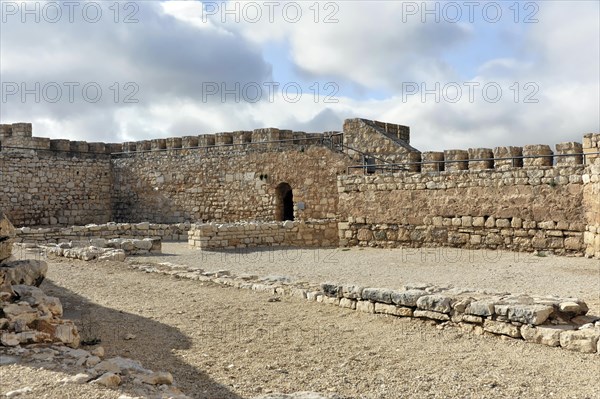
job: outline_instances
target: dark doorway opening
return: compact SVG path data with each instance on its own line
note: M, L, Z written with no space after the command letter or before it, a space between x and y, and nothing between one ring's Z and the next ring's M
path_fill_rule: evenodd
M294 220L293 192L291 186L287 183L284 182L279 184L276 189L277 193L276 194L277 202L275 218L278 221Z

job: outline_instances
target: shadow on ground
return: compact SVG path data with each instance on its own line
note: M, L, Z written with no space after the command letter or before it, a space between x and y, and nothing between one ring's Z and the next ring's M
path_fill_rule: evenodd
M59 297L64 306L64 318L73 320L78 325L82 341L95 342L104 347L107 352L106 358L117 356L127 357L141 362L143 367L156 371L168 371L173 374L176 385L186 394L195 398L242 399L238 395L232 392L226 387L214 381L205 373L186 363L173 352L190 348L192 344L191 339L173 327L148 318L98 305L77 294L46 279L40 288L49 295ZM124 339L127 334L135 334L137 338L130 340ZM82 349L92 349L88 346L82 345ZM120 298L114 298L117 303Z

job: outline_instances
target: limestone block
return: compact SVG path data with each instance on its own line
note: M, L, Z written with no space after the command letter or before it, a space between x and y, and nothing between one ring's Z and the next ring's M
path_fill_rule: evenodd
M369 300L373 302L378 302L382 303L391 304L392 302L391 298L392 290L380 288L365 288L362 292L361 296L363 300Z
M444 170L444 152L424 152L421 154L422 162L423 162L421 166L421 172L436 172Z
M433 311L425 310L416 310L413 312L413 316L419 318L425 318L433 320L444 321L449 321L450 317L446 314Z
M521 336L519 327L508 323L486 319L483 325L483 330L494 334L498 334L505 335L515 338L520 338Z
M494 165L494 157L493 150L489 148L468 148L468 154L469 158L468 167L469 170L478 170L493 169Z
M39 286L43 281L47 273L48 267L46 262L37 260L21 260L17 261L6 262L0 265L0 285L3 283L8 281L12 285L21 284Z
M480 300L478 301L474 301L469 304L466 309L465 313L472 315L488 317L495 314L494 308L496 303L492 300Z
M556 144L556 151L557 155L563 155L576 154L571 156L560 156L556 157L556 164L560 166L569 165L577 165L583 163L583 155L579 155L583 153L583 147L581 143L575 142L566 142L562 143Z
M569 350L585 353L595 353L597 350L597 345L599 338L599 332L593 328L591 329L569 331L563 331L560 335L560 346Z
M339 305L341 308L345 308L355 310L356 308L356 300L345 298L341 298L339 302Z
M427 295L426 291L418 289L410 289L412 290L396 291L391 292L391 299L394 304L404 306L417 307L417 300L421 297Z
M524 325L521 328L521 335L526 341L555 347L560 345L560 336L562 332L575 329L575 326L563 325L547 325L532 327L534 326Z
M335 283L324 283L320 285L323 292L326 296L333 297L341 297L342 295L342 291L341 286Z
M523 166L527 167L542 166L553 166L553 152L549 145L539 145L525 145L523 148L523 156L525 157L523 160ZM531 157L533 158L526 158Z
M496 170L504 170L515 167L523 167L523 162L521 158L523 154L523 150L522 147L517 147L509 146L507 147L495 147L493 151L494 155L494 165Z
M12 249L13 239L15 235L15 230L12 224L0 209L0 264L6 259L10 258Z
M534 304L530 305L518 304L510 304L508 305L495 305L495 312L500 315L508 317L508 320L532 325L539 325L545 322L554 311L552 306Z
M374 303L367 300L358 300L356 304L356 310L361 312L368 313L374 313L375 310Z
M345 285L341 287L342 296L345 298L354 299L361 299L362 295L363 287L355 285Z
M451 306L452 300L448 297L435 294L437 295L427 295L419 297L417 301L417 307L420 309L433 311L441 313L448 313L452 310Z
M374 312L379 313L397 316L406 317L410 317L413 315L413 311L411 308L403 307L387 304L379 303L375 303Z
M444 150L445 168L446 171L467 170L468 168L468 162L469 156L468 151L462 150Z

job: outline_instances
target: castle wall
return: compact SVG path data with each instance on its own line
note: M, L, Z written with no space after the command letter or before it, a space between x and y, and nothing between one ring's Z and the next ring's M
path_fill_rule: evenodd
M493 150L495 158L469 161L468 154L486 153L489 158L490 149L464 151L459 157L459 150L446 151L437 157L434 170L417 173L406 172L375 176L340 176L338 180L340 221L339 234L342 245L355 245L385 247L408 246L412 247L445 245L468 248L497 248L521 251L546 250L561 254L568 253L598 256L600 216L600 157L591 154L598 151L598 135L586 135L583 148L588 155L584 165L582 157L569 154L581 154L582 146L575 143L563 143L556 145L556 155L543 146L499 147ZM526 158L541 155L545 158Z
M186 221L205 221L228 222L248 220L274 221L278 201L277 186L284 181L292 187L295 218L300 220L317 219L332 219L337 217L337 194L336 175L345 172L348 161L345 156L320 146L295 146L291 145L280 149L259 147L217 147L201 150L196 149L147 153L138 153L113 160L114 183L113 192L114 221L166 223L176 223Z
M0 154L0 206L16 226L47 225L79 225L91 223L104 223L111 220L111 190L112 184L110 160L107 155L67 153L57 153L45 151L10 151L2 150Z

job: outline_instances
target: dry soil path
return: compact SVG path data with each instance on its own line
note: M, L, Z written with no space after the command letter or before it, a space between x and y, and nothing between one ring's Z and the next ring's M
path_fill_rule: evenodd
M108 356L121 355L139 360L150 369L171 371L182 390L193 397L217 399L248 398L273 391L293 392L307 390L325 393L336 393L345 398L593 398L600 397L600 356L583 354L517 341L466 334L455 328L441 330L422 321L366 314L285 296L281 302L267 302L268 294L225 287L132 270L126 264L58 260L50 262L48 278L41 288L63 300L67 316L78 320L84 337L100 338ZM23 387L19 380L30 382L38 394L22 398L39 398L40 388L51 398L82 397L34 368L12 366L1 370L0 392ZM85 393L89 398L114 398L118 396L102 390ZM359 258L364 252L350 251L351 258L341 251L339 259ZM136 339L124 340L125 334L136 334ZM370 272L374 282L385 284ZM214 264L224 269L230 265Z

